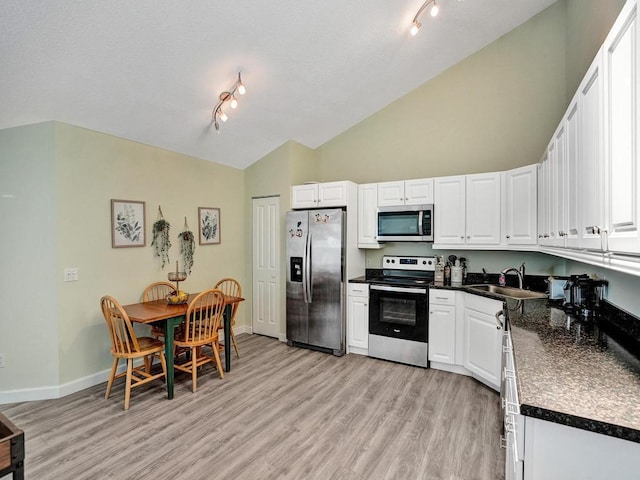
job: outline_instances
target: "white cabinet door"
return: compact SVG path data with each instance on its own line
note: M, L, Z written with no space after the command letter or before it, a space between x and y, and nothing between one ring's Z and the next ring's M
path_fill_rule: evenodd
M555 169L554 188L552 199L553 204L552 227L556 227L552 230L552 236L555 240L554 245L558 247L565 247L566 228L565 215L567 206L566 191L566 127L564 118L554 136L554 164Z
M547 160L548 157L545 151L544 157L538 165L538 212L537 216L538 222L538 245L547 245L549 236L548 233L549 229L548 206L548 184L547 180L548 174L548 166L549 162Z
M369 288L368 284L354 283L350 283L348 288L347 329L347 342L349 347L349 351L353 353L366 354L368 349L368 315L369 317L368 296Z
M402 181L383 182L378 184L378 206L384 206L413 205L430 204L434 204L434 181L431 177L427 179L417 179Z
M508 245L535 245L537 241L537 177L538 165L531 165L525 167L517 168L506 172L506 212L506 224L505 240Z
M291 200L292 208L296 209L326 207L342 207L347 206L349 198L349 188L350 182L343 181L333 182L298 185L292 187Z
M391 206L404 205L405 199L405 181L394 181L392 182L384 182L378 183L378 206Z
M579 115L579 153L578 167L580 180L579 185L580 212L579 233L580 248L596 250L602 250L600 232L604 227L604 188L605 184L604 157L604 115L603 94L602 49L595 58L578 89Z
M549 224L549 229L548 233L549 237L546 244L552 246L557 246L558 219L557 216L558 209L557 205L558 195L558 177L557 170L558 168L556 150L555 133L547 149L548 157L547 184L549 200L547 215Z
M378 185L374 183L370 184L364 184L358 185L358 248L380 248L380 244L376 241L377 229L377 205Z
M502 309L502 302L470 294L465 294L465 308L464 312L465 334L465 345L464 366L473 373L474 377L496 390L500 390L501 377L502 345L503 328L497 316Z
M482 174L466 175L466 244L496 245L500 243L501 208L501 182L500 173L486 173Z
M566 128L566 169L565 192L567 201L565 223L566 228L565 233L565 247L577 248L580 246L579 229L580 213L579 184L580 180L579 173L579 160L580 150L579 133L578 94L570 104L567 113L565 122Z
M404 192L405 190L405 204L408 205L434 204L434 181L432 177L428 179L414 179L405 181Z
M459 176L441 177L435 179L434 186L434 243L459 244L465 244L466 221L465 214L466 203L465 203L466 179L464 175Z
M627 3L614 25L603 46L605 57L604 69L605 73L605 159L608 170L608 183L607 249L616 252L640 253L640 166L638 160L638 142L640 138L640 125L638 125L638 112L640 105L638 82L639 82L640 57L638 53L637 4L632 1Z
M343 207L348 205L348 182L344 181L340 181L338 182L330 182L318 184L318 207Z
M455 364L456 316L456 307L451 305L440 305L430 303L429 314L429 332L428 355L429 360L442 363Z
M317 207L318 201L318 184L307 184L303 185L292 186L291 199L291 207L295 209L306 208L313 208Z

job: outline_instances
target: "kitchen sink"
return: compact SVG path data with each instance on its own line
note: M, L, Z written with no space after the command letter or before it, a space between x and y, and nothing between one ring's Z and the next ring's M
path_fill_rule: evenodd
M469 285L467 288L473 291L485 292L501 296L520 300L535 299L547 298L547 294L545 293L531 291L518 288L508 287L504 287L496 285L482 284L477 285Z

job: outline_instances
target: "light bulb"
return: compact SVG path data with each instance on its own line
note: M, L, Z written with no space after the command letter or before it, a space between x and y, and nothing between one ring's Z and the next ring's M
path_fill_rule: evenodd
M439 9L438 5L437 5L434 0L434 3L430 10L430 15L433 17L437 16L439 11Z
M241 82L240 82L237 89L239 94L242 95L243 95L246 93L246 89L245 85Z
M414 22L410 30L411 35L414 36L417 34L420 29L422 25L422 24L418 22Z
M233 109L237 108L238 104L237 99L233 96L230 103L231 108Z
M228 116L219 108L217 113L218 113L219 118L224 122L226 122L228 118Z

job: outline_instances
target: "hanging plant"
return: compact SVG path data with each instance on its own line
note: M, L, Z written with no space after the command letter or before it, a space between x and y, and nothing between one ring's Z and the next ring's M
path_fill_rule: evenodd
M190 275L191 273L191 269L194 263L193 256L195 249L195 241L193 232L189 230L185 216L184 231L179 234L180 246L180 252L182 257L184 270Z
M155 247L155 252L156 256L160 257L162 262L161 268L164 268L165 265L169 263L169 259L168 252L171 245L169 234L170 224L163 217L161 208L159 205L159 219L153 224L153 239L151 245Z

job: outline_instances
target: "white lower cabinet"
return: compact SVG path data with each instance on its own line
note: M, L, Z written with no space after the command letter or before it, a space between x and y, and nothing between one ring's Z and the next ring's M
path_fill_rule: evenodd
M368 353L368 341L369 291L369 285L362 283L351 283L348 285L347 320L347 353L355 353L365 355Z
M464 367L470 371L473 377L500 392L502 353L502 341L504 317L502 312L503 302L471 294L465 294L464 319Z
M455 297L456 293L454 290L430 289L429 296L429 324L428 347L428 359L432 362L437 362L454 365L455 364L456 342L456 306Z
M640 456L640 444L609 436L530 417L525 417L524 460L524 480L564 480L573 479L586 480L635 479L639 478L638 463Z

